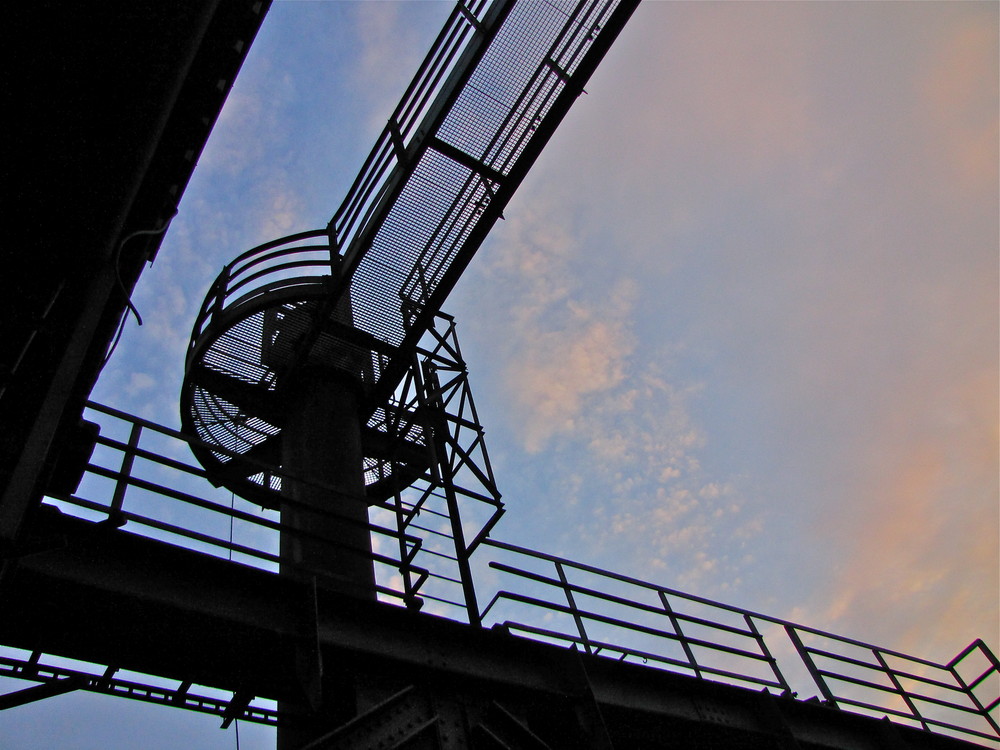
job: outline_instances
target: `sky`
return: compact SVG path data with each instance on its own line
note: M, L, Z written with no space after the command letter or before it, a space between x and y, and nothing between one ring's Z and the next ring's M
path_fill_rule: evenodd
M931 659L947 661L976 637L1000 647L998 439L998 235L998 10L997 2L652 2L642 4L519 190L444 308L454 315L507 514L494 537ZM325 226L449 11L450 2L280 0L274 4L205 150L157 258L133 296L145 325L129 325L93 396L102 403L176 427L185 346L200 302L222 265L249 247L285 234ZM0 740L22 748L236 747L235 731L219 731L214 719L73 694L0 714ZM241 724L241 747L273 747L271 735Z

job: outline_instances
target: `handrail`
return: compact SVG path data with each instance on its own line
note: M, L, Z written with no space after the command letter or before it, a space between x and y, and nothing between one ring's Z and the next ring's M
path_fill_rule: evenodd
M73 494L50 493L47 500L68 512L195 549L216 556L275 573L279 562L285 571L302 567L283 557L278 549L279 533L353 554L368 554L306 530L283 525L276 512L259 509L246 502L223 502L209 486L209 474L202 468L163 454L162 441L179 444L172 451L182 455L181 446L201 442L174 429L92 402L87 404L91 419L96 418L110 434L100 434L80 487ZM446 593L456 581L425 564L441 554L425 547L423 536L408 527L395 528L375 516L365 525L374 536L394 541L372 552L370 559L387 572L374 588L382 598L411 606L428 597L420 588L428 579L446 587L432 599L460 609L451 616L461 620L462 604ZM303 482L307 480L247 457L239 457L249 465L257 465L275 480L290 479ZM319 516L333 515L333 511L308 506L309 512ZM236 541L232 536L233 523L240 524L242 540ZM128 440L116 438L113 431L128 428ZM390 576L401 573L409 582L390 583ZM302 505L291 498L282 498L282 504L291 507ZM219 454L230 453L220 446L203 444ZM388 500L382 502L384 512L395 512ZM302 571L323 577L324 571ZM398 544L399 554L388 553Z
M458 558L424 544L425 539L450 536L439 527L414 522L418 511L443 519L448 514L423 504L441 495L432 490L398 508L386 508L407 517L395 530L372 519L371 532L399 541L401 556L375 550L373 561L387 568L406 570L411 578L406 587L379 581L377 590L384 600L412 604L418 598L446 616L484 626L501 625L512 633L532 639L577 646L591 655L634 662L715 681L794 696L807 690L817 691L828 705L916 725L924 729L984 741L1000 740L1000 730L992 714L1000 704L1000 663L983 641L978 639L945 664L916 657L580 563L495 540L478 538L479 549L553 567L545 573L505 558L490 560L490 569L535 589L498 588L484 610L465 612L472 602L453 592L467 582L445 569L456 564ZM182 433L98 404L88 404L90 411L124 423L117 429L128 438L102 433L81 490L72 495L51 495L58 506L148 535L166 534L184 545L271 571L281 561L276 542L278 533L290 533L275 516L228 505L188 487L184 475L205 482L206 472L141 443L149 433L161 440L193 442ZM270 541L225 539L217 527L199 527L188 519L174 519L174 509L183 506L272 535ZM148 498L156 497L172 503L163 515ZM86 482L104 483L91 493ZM173 479L163 479L159 472L172 472ZM804 666L809 678L796 674Z
M359 224L363 225L366 221L358 221L361 214L376 205L385 187L383 178L401 159L400 145L408 142L417 124L422 120L442 83L451 71L464 44L482 21L486 0L459 0L382 132L354 182L330 222L333 233L342 242Z
M535 563L531 569L494 559L489 562L490 569L514 578L514 587L499 588L482 612L482 619L531 638L576 644L588 653L625 660L641 659L658 667L734 684L764 686L793 696L810 689L818 691L827 705L883 716L931 730L979 740L1000 741L1000 728L991 713L1000 706L1000 663L982 640L976 640L949 662L940 663L719 602L563 558L495 540L485 540L484 547ZM958 672L965 661L974 657L986 662L985 670L967 680ZM731 639L752 639L758 651L748 650ZM723 620L736 614L745 622L747 630ZM555 574L538 573L537 562L553 566ZM534 586L532 596L517 590L517 582ZM589 577L587 586L570 579L581 572ZM643 592L656 596L661 606L642 600ZM774 677L763 676L758 669L761 664L769 665ZM623 585L639 591L631 598L619 590ZM804 667L810 678L788 679ZM595 604L586 606L578 601L582 597ZM791 668L797 656L800 669ZM758 625L769 631L766 639ZM889 660L903 662L894 667ZM690 612L692 606L704 611Z
M284 268L268 265L272 260L293 256L304 256L297 260L288 261L300 267L316 267L315 279L331 275L330 247L325 229L297 233L264 243L244 252L224 267L214 282L196 316L189 348L195 348L213 317L223 311L230 312L241 306L242 302L255 294L262 295L282 279L280 275ZM238 299L233 299L235 292L258 280L260 281ZM311 243L303 246L302 242L323 238L323 244ZM315 257L317 253L325 253L326 257L320 260Z

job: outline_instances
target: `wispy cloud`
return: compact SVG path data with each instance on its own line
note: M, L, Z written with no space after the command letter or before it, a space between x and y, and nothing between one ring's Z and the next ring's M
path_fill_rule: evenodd
M825 528L845 554L833 580L834 596L823 616L855 633L862 627L905 648L919 642L943 658L977 637L989 637L1000 630L995 594L1000 588L1000 560L997 544L1000 516L997 457L1000 452L997 435L998 402L996 380L992 373L982 372L943 391L916 387L898 397L874 443L867 446L873 459L844 515L860 517L860 523L848 524L832 512L825 514ZM923 623L934 621L938 627L929 635Z
M588 398L615 390L625 378L635 340L630 330L632 286L627 279L618 280L608 294L586 300L579 293L568 260L576 248L573 237L552 220L548 210L541 206L522 212L505 226L504 241L492 245L486 275L489 284L512 291L502 303L507 309L498 322L507 335L497 338L502 356L501 364L507 397L517 413L524 448L533 454L549 446L553 437L576 432Z
M935 639L925 623L935 621L950 649L969 632L996 632L997 451L995 433L997 362L996 11L908 5L689 5L645 4L554 141L497 232L507 237L485 281L510 289L501 319L516 330L490 329L511 390L517 381L521 445L543 450L548 495L572 507L570 522L582 548L617 565L637 565L639 542L647 569L697 586L741 583L757 587L756 605L811 613L812 620L921 649ZM595 320L616 344L600 346L601 358L581 356L599 338ZM619 284L628 284L628 307L611 305ZM722 489L717 497L702 496L709 485ZM878 609L891 599L895 614Z
M744 544L757 530L735 485L707 476L698 459L707 437L693 422L689 406L703 391L699 383L675 384L656 357L637 350L636 332L638 283L625 274L609 276L597 294L585 284L587 254L592 252L559 207L532 191L484 251L485 258L474 273L477 337L490 330L493 377L506 405L505 426L540 473L525 477L524 498L511 498L512 507L528 501L539 527L550 524L549 543L585 551L584 559L681 585L697 585L703 592L740 585L736 566L742 562Z
M998 54L995 18L985 13L981 18L961 20L950 25L928 61L927 71L917 83L918 91L925 100L931 130L939 146L937 152L950 166L949 190L960 190L964 192L996 190L1000 135L995 90L984 84L984 80L997 81Z
M446 3L430 4L414 8L405 3L354 3L352 17L358 45L356 63L351 70L351 86L354 96L371 114L367 126L372 134L381 131L453 6ZM380 81L380 86L372 87L372 81Z

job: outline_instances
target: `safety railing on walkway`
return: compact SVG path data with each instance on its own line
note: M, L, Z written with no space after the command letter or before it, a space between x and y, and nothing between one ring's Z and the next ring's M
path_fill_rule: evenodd
M402 491L397 507L373 508L370 526L380 599L400 605L423 603L425 611L485 626L502 627L514 634L604 657L786 696L809 697L824 704L986 744L1000 744L1000 663L983 641L976 641L950 661L941 664L582 564L483 537L488 527L466 549L478 548L472 569L480 598L489 584L496 592L481 613L465 611L476 602L465 591L455 552L448 493L426 488ZM101 433L79 490L52 495L49 501L71 514L276 573L281 561L279 535L307 533L282 526L279 511L263 509L211 485L203 469L190 463L189 436L98 404L90 404L88 416L101 422ZM92 674L79 684L104 689ZM406 525L393 521L400 512L410 514Z
M481 613L484 625L500 626L517 635L565 646L574 646L587 653L778 694L797 696L813 693L813 699L832 706L970 740L1000 742L1000 729L996 717L1000 700L1000 663L982 640L977 640L946 664L919 658L567 560L490 539L484 551L494 557L488 566L504 583Z
M89 403L85 416L101 424L96 444L79 487L73 492L50 492L47 501L70 515L115 526L127 531L270 572L292 572L301 567L281 555L280 536L289 535L310 544L328 546L332 552L368 554L281 523L281 513L235 496L232 492L213 485L205 470L191 461L190 446L197 441L183 433L96 403ZM425 536L411 526L402 532L395 522L397 514L406 510L396 507L397 498L388 499L373 510L368 528L372 534L377 594L384 600L417 606L416 593L435 595L450 605L462 607L459 593L448 593L459 587L438 569L436 573L420 562L447 558L432 539L429 549L424 549ZM260 465L279 484L287 475L274 467ZM337 577L329 571L301 569L306 576ZM294 500L281 497L281 505L297 506ZM311 514L322 514L316 508L307 508Z
M969 734L986 739L1000 739L1000 726L991 714L1000 704L1000 695L984 700L991 677L995 683L1000 667L997 658L980 638L947 663L943 664L786 623L785 630L824 698L829 705L879 713L911 723L916 723L924 729ZM805 634L819 635L840 647L841 651L831 651L829 647L809 646L802 641ZM978 674L969 679L963 677L963 669L975 663L978 656ZM969 722L970 716L982 719L980 729L975 728L980 722Z

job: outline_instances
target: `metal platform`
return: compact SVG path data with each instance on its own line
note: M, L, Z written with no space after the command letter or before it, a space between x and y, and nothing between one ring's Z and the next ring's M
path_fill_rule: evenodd
M193 326L181 401L182 424L187 432L225 451L198 450L199 460L238 495L247 484L229 455L273 459L281 436L287 391L296 387L296 372L309 364L348 369L361 384L364 398L363 419L377 419L411 366L414 350L430 328L444 301L528 171L637 5L637 0L559 0L552 2L475 1L457 4L328 227L274 240L244 253L228 264L211 287ZM397 486L421 469L421 461L385 460L376 441L366 447L369 495L379 494L373 484L398 471ZM423 436L407 431L393 437L419 452Z

